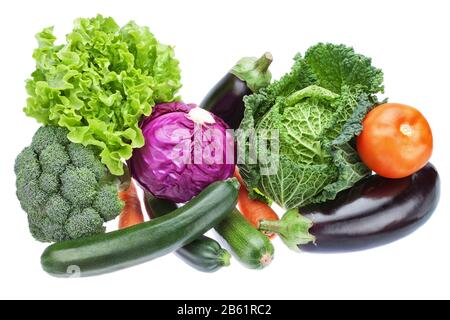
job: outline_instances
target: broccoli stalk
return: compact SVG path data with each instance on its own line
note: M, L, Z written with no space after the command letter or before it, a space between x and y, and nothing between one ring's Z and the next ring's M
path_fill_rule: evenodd
M101 162L97 149L72 143L67 138L67 130L63 128L46 126L38 129L33 138L31 146L26 148L18 155L15 164L17 195L23 209L27 212L30 231L34 238L43 242L57 242L70 239L75 239L105 232L104 223L117 217L123 208L124 204L118 197L119 178L112 176Z

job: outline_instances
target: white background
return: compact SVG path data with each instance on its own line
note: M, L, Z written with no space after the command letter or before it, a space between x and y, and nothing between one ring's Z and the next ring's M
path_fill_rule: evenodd
M235 0L217 1L93 1L14 1L0 1L0 62L1 122L0 131L2 156L0 160L1 193L0 254L0 298L89 298L178 299L225 298L236 299L397 298L450 298L450 220L448 190L449 169L448 165L450 66L450 9L448 1L262 1ZM439 170L442 178L442 195L440 204L431 220L414 234L391 245L359 253L332 255L297 254L286 250L280 241L276 241L276 257L271 266L262 271L247 270L233 260L231 266L214 274L205 274L194 271L172 255L123 271L94 278L61 280L48 276L40 268L39 257L46 245L35 242L28 232L26 214L21 210L15 195L13 164L15 156L29 143L39 124L22 113L26 98L23 82L33 70L32 50L37 46L33 35L44 27L54 25L56 34L60 37L72 30L72 21L78 17L91 17L98 13L113 16L120 25L133 18L138 24L148 25L160 41L176 45L176 54L180 61L184 86L181 93L186 102L198 102L241 56L260 55L269 49L275 59L271 69L276 79L288 71L296 52L303 52L314 43L330 41L354 46L357 51L373 58L373 63L384 70L386 94L391 100L419 107L432 125L435 141L435 148L432 160Z

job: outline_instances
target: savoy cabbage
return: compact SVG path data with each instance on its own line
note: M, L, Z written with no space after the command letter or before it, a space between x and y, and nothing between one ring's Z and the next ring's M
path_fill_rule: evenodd
M369 169L362 163L354 147L354 139L362 130L362 121L367 113L377 104L376 94L383 92L383 72L371 65L371 59L357 53L351 48L341 45L319 43L309 49L303 58L299 53L295 58L295 62L290 72L264 89L245 98L245 115L240 128L259 131L264 130L278 130L279 154L272 154L273 160L265 163L279 163L275 174L261 174L264 164L240 164L240 171L253 197L263 196L288 209L319 202L334 199L337 193L350 187L370 173Z

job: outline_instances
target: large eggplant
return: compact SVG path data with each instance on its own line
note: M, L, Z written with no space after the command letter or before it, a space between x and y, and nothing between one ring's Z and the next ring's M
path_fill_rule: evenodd
M200 106L216 115L222 119L233 129L238 129L241 122L244 116L244 105L243 98L268 85L271 80L271 74L268 68L272 61L272 54L266 53L258 59L251 57L242 58L209 92L200 104Z
M421 170L409 177L401 179L388 179L375 175L367 178L350 189L339 194L335 200L320 204L300 208L299 212L314 223L309 232L316 238L315 244L300 245L300 250L312 252L343 252L367 249L386 244L399 239L409 234L426 222L432 214L438 203L440 194L440 181L438 173L433 165L428 164Z

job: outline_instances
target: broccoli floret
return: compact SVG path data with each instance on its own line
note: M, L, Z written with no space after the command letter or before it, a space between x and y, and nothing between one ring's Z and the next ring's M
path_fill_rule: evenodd
M34 151L38 154L39 154L46 148L50 145L55 143L59 143L57 135L55 129L57 128L50 126L43 126L45 127L40 127L36 132L33 137L31 146Z
M66 231L70 238L75 239L84 237L104 232L105 228L103 225L104 221L95 210L91 208L86 208L81 213L70 217L66 224Z
M28 214L29 229L34 238L43 242L57 242L69 239L74 239L105 232L104 222L114 219L119 214L123 207L123 202L118 198L117 182L101 163L99 153L94 149L71 143L67 139L68 130L49 126L40 128L33 138L31 146L26 148L18 155L15 164L17 195L22 207Z
M65 171L67 166L70 161L70 159L65 147L58 143L53 143L44 149L41 153L39 158L41 166L43 172L58 175Z
M26 147L17 157L15 163L14 169L15 173L19 179L32 180L38 179L41 174L41 170L39 162L37 156L31 147Z
M30 232L35 239L42 242L46 242L47 240L45 235L41 228L30 222L29 223L29 228Z
M70 158L73 164L77 167L85 167L90 165L90 164L98 159L94 153L90 148L87 148L80 144L70 143L67 147L68 152L70 156Z
M95 198L97 191L98 184L93 172L86 168L68 167L61 176L61 181L62 185L61 187L62 195L72 203L76 206L82 207L86 207L90 206Z
M30 232L35 239L42 242L57 242L70 239L65 231L63 225L56 223L52 221L42 213L33 212L28 214L29 228Z
M101 162L99 158L98 153L90 147L85 147L79 144L70 143L67 147L68 152L73 165L77 167L84 167L90 169L95 175L98 181L102 179L106 172L106 168Z
M63 226L53 222L46 217L44 213L33 212L30 214L29 212L28 216L29 228L30 232L35 239L42 242L57 242L70 239L66 233L64 229L63 231Z
M59 191L60 185L59 177L56 175L44 172L39 178L39 185L42 190L49 194L55 193Z
M44 211L47 217L53 222L63 225L67 219L71 210L71 204L60 195L56 194L49 198L47 202L44 207Z
M17 196L21 203L22 207L25 211L32 210L37 210L43 206L47 200L47 194L42 190L40 188L39 184L37 180L31 180L25 183L24 180L19 180L17 183L18 187L17 192Z
M68 131L66 128L59 127L53 127L55 138L57 143L58 143L65 146L67 146L70 142L68 138L67 139Z
M81 214L81 212L85 209L83 209L79 207L74 207L76 208L72 208L71 212L69 213L69 217L72 217L76 215Z
M109 221L113 219L119 215L123 208L125 203L117 197L117 188L113 185L103 185L99 190L96 198L93 204L93 208L99 212L99 213L105 221Z
M42 221L42 225L41 230L44 235L46 238L45 242L58 242L71 239L70 238L65 229L65 223L64 225L56 223L47 218Z
M28 220L29 224L32 224L37 227L40 228L43 226L43 221L47 218L44 211L42 210L32 210L28 212Z

